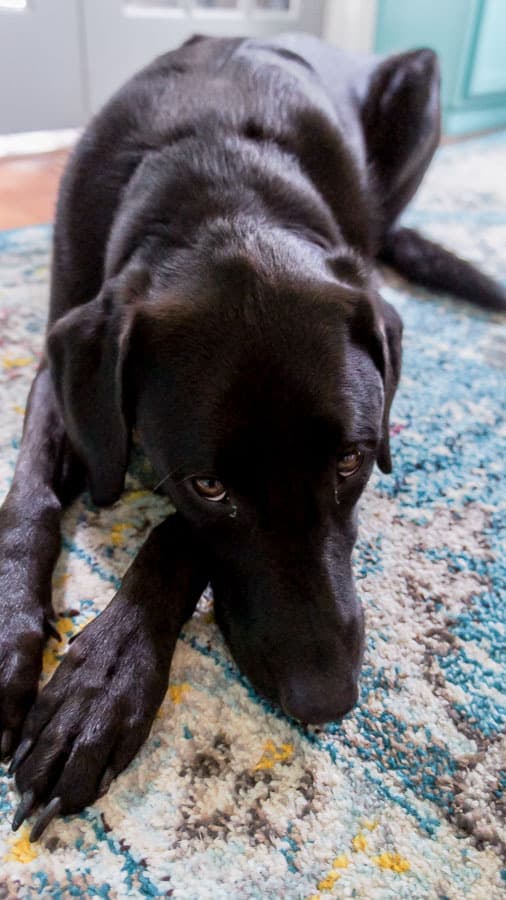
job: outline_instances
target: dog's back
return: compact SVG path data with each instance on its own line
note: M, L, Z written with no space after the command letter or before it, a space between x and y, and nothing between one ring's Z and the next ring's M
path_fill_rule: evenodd
M193 38L180 48L160 56L125 85L93 120L75 151L62 182L57 214L50 322L96 294L105 278L116 274L141 236L162 239L167 250L190 243L201 224L213 216L233 217L241 210L311 236L331 249L344 243L367 260L380 259L423 286L444 290L491 308L506 309L505 290L467 264L410 230L397 227L398 216L415 191L439 141L439 79L437 61L432 51L419 51L383 60L339 51L310 36L286 34L274 40Z

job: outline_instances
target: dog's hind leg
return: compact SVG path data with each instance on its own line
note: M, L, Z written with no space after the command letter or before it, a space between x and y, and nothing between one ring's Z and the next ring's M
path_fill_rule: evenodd
M68 443L48 370L44 362L38 371L30 392L22 439L13 481L0 511L0 743L2 759L9 757L17 741L24 718L36 695L37 685L41 670L43 645L48 634L52 632L51 576L60 548L60 522L62 507L82 488L83 472Z

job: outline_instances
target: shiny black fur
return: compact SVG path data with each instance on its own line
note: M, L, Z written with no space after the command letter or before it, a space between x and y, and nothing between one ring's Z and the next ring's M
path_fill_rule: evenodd
M261 691L302 722L322 722L343 716L357 700L364 631L363 615L354 590L350 558L356 535L356 505L375 462L390 472L388 414L401 370L401 321L375 289L374 262L381 258L422 283L448 289L488 306L505 308L504 291L474 269L395 224L424 174L439 139L439 79L435 54L425 49L382 60L340 53L311 37L286 35L272 42L196 38L160 58L130 81L89 125L69 163L61 185L56 222L47 353L32 388L16 474L0 515L0 727L5 757L19 744L11 765L23 797L15 826L41 804L47 804L32 831L36 839L55 813L78 811L103 791L143 743L166 688L175 640L208 581L213 586L217 619L241 669ZM58 552L60 511L87 483L96 504L111 504L121 494L133 428L179 512L153 531L108 609L80 635L34 704L44 639L51 630L50 576ZM196 475L220 478L228 496L217 504L201 498L193 480ZM363 462L356 474L344 479L336 466L351 445L359 449Z

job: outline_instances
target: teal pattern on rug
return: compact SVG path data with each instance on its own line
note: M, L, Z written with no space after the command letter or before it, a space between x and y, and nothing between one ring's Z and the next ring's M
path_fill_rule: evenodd
M504 317L423 293L390 276L382 291L401 313L405 324L403 377L392 414L393 476L375 474L361 504L361 530L355 553L355 571L367 618L368 639L359 706L340 723L321 729L301 730L259 697L237 670L213 620L211 599L204 597L180 639L172 667L171 684L146 745L104 798L81 814L52 824L39 844L29 845L26 825L14 836L9 829L17 794L0 765L0 898L172 897L187 900L375 898L380 899L494 900L506 894L506 533L506 326ZM109 509L99 510L83 495L65 515L63 547L54 578L54 602L64 643L47 643L43 681L53 672L69 638L109 602L121 577L151 528L172 511L166 500L150 493L150 470L141 457L133 460L123 499ZM441 149L406 219L503 280L506 275L506 132ZM0 233L0 496L9 488L21 434L23 409L42 344L47 307L50 228L43 227Z

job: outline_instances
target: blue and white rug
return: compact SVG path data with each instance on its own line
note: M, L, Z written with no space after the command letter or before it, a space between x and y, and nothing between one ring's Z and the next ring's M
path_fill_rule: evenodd
M204 600L178 643L168 692L146 746L102 800L82 814L52 823L39 844L29 845L26 826L14 836L9 829L17 798L4 768L0 767L0 898L166 896L188 900L327 898L493 900L506 893L506 738L505 469L506 331L505 320L439 297L430 297L392 279L384 290L405 321L404 371L392 418L394 475L374 477L362 503L360 539L355 552L355 569L367 619L368 641L359 706L340 723L321 731L302 731L258 697L236 668L213 621L211 603ZM85 496L66 514L63 549L53 581L60 633L67 639L106 605L149 530L171 510L166 501L149 493L139 461L134 467L121 503L98 512ZM502 279L506 276L506 137L505 133L442 149L407 219ZM49 227L0 233L0 494L5 494L13 472L22 426L23 408L42 344L48 293ZM44 679L51 675L64 649L52 640L45 653Z

